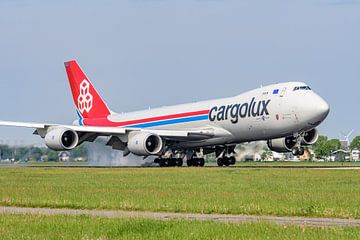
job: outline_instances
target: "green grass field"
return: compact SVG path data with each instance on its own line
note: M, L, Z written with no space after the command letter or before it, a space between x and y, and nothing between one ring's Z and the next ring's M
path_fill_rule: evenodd
M79 239L145 239L149 240L156 239L250 239L289 239L293 240L300 239L324 239L328 240L335 239L360 239L360 228L318 228L295 226L284 226L261 222L257 223L235 224L212 222L208 221L206 222L183 220L169 220L165 221L136 219L113 219L85 216L61 216L17 215L0 215L0 233L1 239Z
M354 162L326 162L304 161L274 161L264 162L244 161L237 161L235 166L355 166L360 167L360 161ZM32 161L28 162L21 162L16 164L0 163L0 167L3 166L11 167L14 166L91 166L91 163L87 162L51 162L53 161L41 162ZM212 160L208 162L207 161L206 166L217 166L216 160Z
M90 209L111 209L157 211L192 212L211 213L295 216L337 217L346 218L360 218L360 170L328 170L306 169L246 169L216 168L212 169L196 168L106 169L77 169L49 168L43 169L13 168L11 169L0 169L0 205L9 206Z
M236 165L241 166L296 166L330 166L328 167L335 166L355 166L360 167L360 163L359 161L355 162L325 162L305 161L273 161L265 162L243 161L241 161L236 162Z

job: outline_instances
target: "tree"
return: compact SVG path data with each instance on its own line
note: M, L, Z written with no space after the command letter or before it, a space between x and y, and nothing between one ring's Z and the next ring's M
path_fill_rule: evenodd
M360 136L356 136L352 141L350 145L350 149L352 150L355 149L360 150Z
M319 136L317 143L313 145L313 148L316 156L322 158L330 156L331 153L336 150L340 149L341 145L341 144L339 139L335 139L327 140L327 137L323 136Z
M325 157L327 156L325 146L326 141L327 143L327 137L325 136L319 136L317 141L313 146L314 152L317 157Z
M0 145L0 159L11 159L12 157L12 149L7 145Z
M341 143L339 139L330 139L332 140L328 140L325 144L328 155L330 155L332 152L341 148Z
M48 157L47 160L50 161L57 161L58 159L58 152L52 150L48 152L47 157Z
M15 147L14 152L14 156L15 160L24 160L30 155L30 151L28 147Z
M40 161L43 154L41 148L37 147L31 147L31 153L30 151L31 157L30 155L31 160Z

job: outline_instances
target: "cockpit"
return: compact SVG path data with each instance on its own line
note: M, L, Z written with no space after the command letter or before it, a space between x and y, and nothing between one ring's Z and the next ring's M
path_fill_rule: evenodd
M308 86L297 86L295 87L294 87L293 91L302 90L310 90L312 89Z

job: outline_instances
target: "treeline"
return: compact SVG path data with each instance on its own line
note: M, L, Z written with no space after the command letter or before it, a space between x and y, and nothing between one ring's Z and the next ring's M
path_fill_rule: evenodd
M59 151L54 151L46 147L26 146L18 146L0 145L0 160L24 161L58 161L58 157ZM83 144L78 147L72 150L68 151L70 153L71 159L82 158L87 161L87 152L85 144Z
M314 149L315 156L319 158L328 157L332 154L331 153L342 148L341 143L339 139L329 139L325 136L319 136L318 141L312 147L313 151ZM351 142L349 146L349 149L342 149L344 150L356 150L354 149L360 150L360 136L356 136Z

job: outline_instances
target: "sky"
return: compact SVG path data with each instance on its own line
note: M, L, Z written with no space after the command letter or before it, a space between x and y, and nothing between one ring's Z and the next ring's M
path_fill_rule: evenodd
M331 105L331 113L319 128L320 134L339 139L341 133L354 129L354 135L360 135L359 112L360 66L360 0L329 0L273 1L190 0L173 1L157 0L108 1L39 1L1 0L0 5L0 120L70 124L77 118L63 63L68 60L76 59L111 108L119 113L167 105L232 96L263 85L289 81L304 81ZM31 134L33 130L5 127L0 127L0 143L40 143L42 139Z

